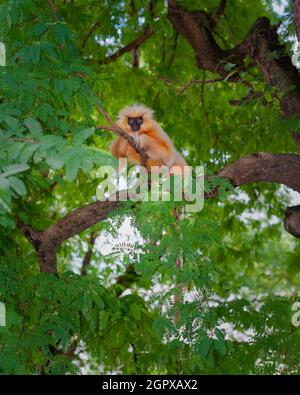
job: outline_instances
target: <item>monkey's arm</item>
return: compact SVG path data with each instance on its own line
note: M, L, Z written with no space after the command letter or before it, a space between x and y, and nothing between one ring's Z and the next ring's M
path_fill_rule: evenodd
M118 158L125 157L127 157L127 149L128 143L125 139L120 136L110 145L110 150L113 155Z
M129 161L134 163L139 164L141 163L141 159L140 156L135 150L123 137L119 136L110 146L110 150L113 155L118 158L128 158Z
M127 157L129 161L134 163L139 164L141 163L141 159L140 155L136 152L134 148L128 144L127 148L126 157Z
M142 140L142 147L146 149L147 154L150 159L158 162L162 165L171 166L174 160L174 150L171 144L161 136L153 134L152 136L148 135L143 135Z

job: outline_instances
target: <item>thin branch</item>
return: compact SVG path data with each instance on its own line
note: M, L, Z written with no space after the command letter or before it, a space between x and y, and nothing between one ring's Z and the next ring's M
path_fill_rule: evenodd
M213 19L215 23L217 22L220 17L224 14L226 6L227 0L221 0L218 7L215 12L213 16Z
M110 288L115 290L116 294L117 297L121 296L125 289L131 288L129 287L138 281L139 275L135 272L133 264L127 264L125 273L119 276L116 280L116 284L115 284Z
M123 132L121 128L112 120L106 111L99 106L96 106L97 111L102 115L103 115L105 119L107 122L121 133Z
M40 141L29 138L7 138L5 139L9 141L22 142L34 144L39 144L40 142Z
M178 91L176 95L178 96L191 86L191 85L196 84L201 84L201 90L203 93L203 88L205 84L209 83L213 83L225 81L232 83L237 83L239 82L246 86L249 90L247 94L247 95L240 99L236 100L230 100L228 101L230 105L236 106L241 105L255 99L258 99L264 96L262 92L255 92L250 82L246 80L240 79L229 78L225 79L219 78L220 79L216 79L206 80L205 79L199 80L191 80L187 83Z
M85 48L83 47L85 46L87 41L94 31L100 24L100 21L97 21L93 23L93 24L84 38L81 45L81 48Z
M169 66L170 68L173 63L175 59L176 52L178 41L178 35L179 35L177 31L176 30L174 37L174 41L172 50L169 62Z
M194 79L189 81L181 88L180 89L176 94L177 96L181 94L191 86L191 85L196 84L201 84L214 83L224 81L224 79L222 78L216 78L218 79L200 80L194 80Z
M104 129L102 130L112 131L114 134L119 135L119 133L118 129L114 128L113 126L101 125L97 125L95 128L99 130Z
M47 0L52 12L53 17L56 21L57 20L59 19L56 7L54 0Z
M138 68L140 63L139 48L134 48L132 52L133 52L132 57L132 67L137 68Z
M262 92L255 92L252 90L250 90L247 94L247 95L237 100L231 100L227 101L233 106L239 106L247 103L250 101L256 100L261 98L265 96L264 95Z
M87 275L87 270L90 264L93 252L93 250L96 238L97 237L96 232L91 232L89 241L88 245L88 249L84 256L82 263L81 271L81 275L83 276Z
M115 53L102 60L97 61L100 64L107 64L115 60L120 57L127 52L129 52L135 49L140 47L145 41L153 35L154 31L151 27L146 27L140 36L130 43L116 51Z
M67 215L44 231L37 231L28 225L23 223L20 218L17 218L17 225L24 235L36 250L39 262L41 272L57 273L56 260L56 254L57 250L64 241L87 229L106 218L109 213L120 206L120 201L96 201L98 202L88 204L77 209Z

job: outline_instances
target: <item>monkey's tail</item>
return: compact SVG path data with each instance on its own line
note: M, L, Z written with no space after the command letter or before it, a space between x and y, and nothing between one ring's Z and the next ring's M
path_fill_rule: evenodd
M179 304L183 301L184 297L184 289L181 283L178 282L176 278L175 279L175 285L178 291L173 297L173 302L175 306L176 309L173 321L175 325L180 319L180 315ZM176 220L178 231L180 231L180 221L184 218L184 214L182 210L177 210L179 209L175 208L174 207L173 214L176 219ZM183 253L181 254L180 254L176 260L176 266L178 270L182 270L183 269L184 261L184 257ZM182 239L182 235L180 233L180 239Z

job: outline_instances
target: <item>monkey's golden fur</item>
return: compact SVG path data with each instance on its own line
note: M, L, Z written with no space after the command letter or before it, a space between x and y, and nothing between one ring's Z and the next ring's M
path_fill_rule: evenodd
M135 105L133 106L127 107L120 111L117 123L123 130L133 137L140 147L145 149L148 157L146 165L147 169L151 171L151 166L166 166L170 169L170 173L178 173L178 167L183 175L184 166L187 166L185 159L178 153L168 135L153 118L153 110L142 105ZM123 138L120 135L112 144L110 148L113 155L118 158L123 157L127 157L129 161L137 164L141 164L141 157L129 143ZM133 132L128 122L128 118L137 118L141 117L143 122L138 131Z

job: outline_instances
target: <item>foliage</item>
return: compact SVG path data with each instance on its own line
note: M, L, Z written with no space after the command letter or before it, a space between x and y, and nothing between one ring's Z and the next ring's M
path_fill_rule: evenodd
M0 5L0 40L6 44L7 65L0 68L0 300L7 308L7 327L0 327L0 374L77 374L79 367L83 372L158 373L266 374L299 372L300 333L291 323L292 307L299 282L299 247L297 241L283 231L282 210L290 201L289 191L277 185L257 184L205 201L204 210L190 214L178 223L172 212L182 206L176 202L149 202L132 206L126 204L109 218L65 242L58 251L58 275L40 273L36 253L16 225L16 217L42 231L76 208L95 200L97 183L96 170L102 164L116 164L107 150L113 135L94 129L101 122L94 105L104 103L107 112L114 118L124 105L141 102L155 109L156 117L191 165L204 165L209 174L241 156L255 151L284 152L296 151L288 130L299 125L299 121L282 119L278 101L255 67L242 75L263 98L232 107L228 101L241 99L246 93L245 85L223 81L204 85L194 84L177 96L179 89L191 79L208 79L216 77L196 68L193 51L183 37L176 35L168 19L164 0L149 2L139 0L111 1L55 1L57 17L47 2L39 0L1 0ZM217 32L221 44L233 46L242 39L258 16L267 15L276 23L282 18L274 10L275 1L243 1L229 2L226 18L221 16ZM101 240L106 239L117 244L120 225L127 219L138 236L127 241L136 248L134 253L103 255L95 244L87 276L80 276L80 267L88 249L91 231ZM132 65L132 51L106 64L102 61L141 34L144 25L154 27L154 34L139 48L139 68ZM202 1L193 2L193 8L214 11L219 1ZM293 34L292 22L288 18L281 39ZM176 260L181 254L184 258L183 269L176 267ZM174 304L174 298L184 289L186 297ZM191 2L181 1L187 8ZM179 311L179 321L173 320Z

